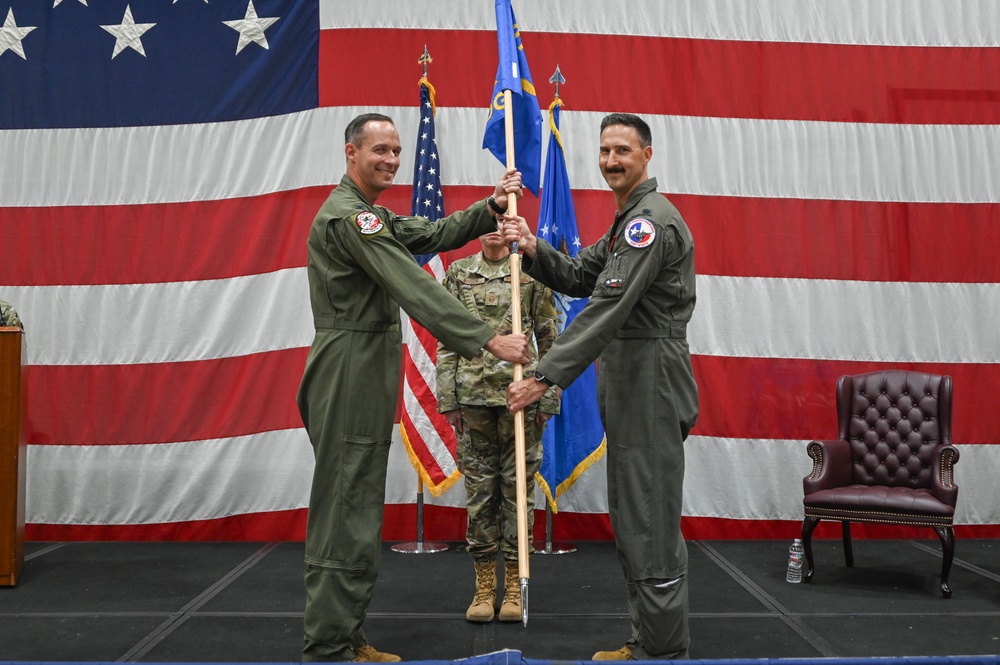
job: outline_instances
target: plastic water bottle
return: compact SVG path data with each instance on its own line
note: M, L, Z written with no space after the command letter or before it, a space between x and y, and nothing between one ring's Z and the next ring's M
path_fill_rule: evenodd
M790 583L801 583L804 553L804 549L801 539L795 538L789 550L788 562L786 576L786 581Z

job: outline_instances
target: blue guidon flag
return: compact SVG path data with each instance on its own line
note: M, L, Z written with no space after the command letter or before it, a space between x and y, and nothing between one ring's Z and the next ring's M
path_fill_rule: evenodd
M606 449L605 437L597 403L597 380L596 365L591 364L571 385L563 389L560 413L552 418L544 431L542 464L536 478L554 512L558 512L558 497L568 490L585 471L604 456ZM575 258L582 248L566 165L564 148L559 131L559 104L554 102L550 110L550 135L541 200L537 235L565 254ZM588 302L588 298L576 298L556 293L556 304L559 315L559 331L560 335Z
M483 148L488 149L501 163L506 164L505 115L508 111L504 107L504 89L512 92L515 163L522 176L522 182L525 188L537 195L539 191L541 172L541 115L535 90L517 23L510 0L496 0L495 4L497 27L499 63L483 140Z

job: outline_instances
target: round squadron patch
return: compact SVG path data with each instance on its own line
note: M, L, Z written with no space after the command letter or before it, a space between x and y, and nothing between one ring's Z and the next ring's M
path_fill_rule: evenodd
M644 248L650 245L655 238L656 233L653 225L648 219L638 218L629 222L625 232L625 238L627 243L631 246L637 248Z
M380 219L373 213L369 211L363 211L357 215L356 222L361 233L365 235L371 235L377 233L383 229L384 225Z

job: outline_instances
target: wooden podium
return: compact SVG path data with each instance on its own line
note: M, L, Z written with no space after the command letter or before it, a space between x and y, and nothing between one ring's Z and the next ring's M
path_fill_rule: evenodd
M0 586L12 586L16 584L23 566L24 556L26 444L26 384L24 370L26 351L23 331L14 327L0 327Z

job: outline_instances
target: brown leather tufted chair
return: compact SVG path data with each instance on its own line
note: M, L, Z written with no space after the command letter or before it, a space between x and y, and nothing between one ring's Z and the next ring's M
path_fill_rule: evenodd
M807 450L813 461L813 471L803 479L805 517L801 533L807 562L802 581L810 582L814 572L810 537L822 519L841 521L846 564L853 567L850 522L871 522L932 527L937 533L944 549L940 587L945 599L951 596L948 577L954 554L954 534L952 526L958 490L953 478L953 467L960 454L951 442L952 377L900 370L886 370L840 378L837 384L839 439L809 442Z

